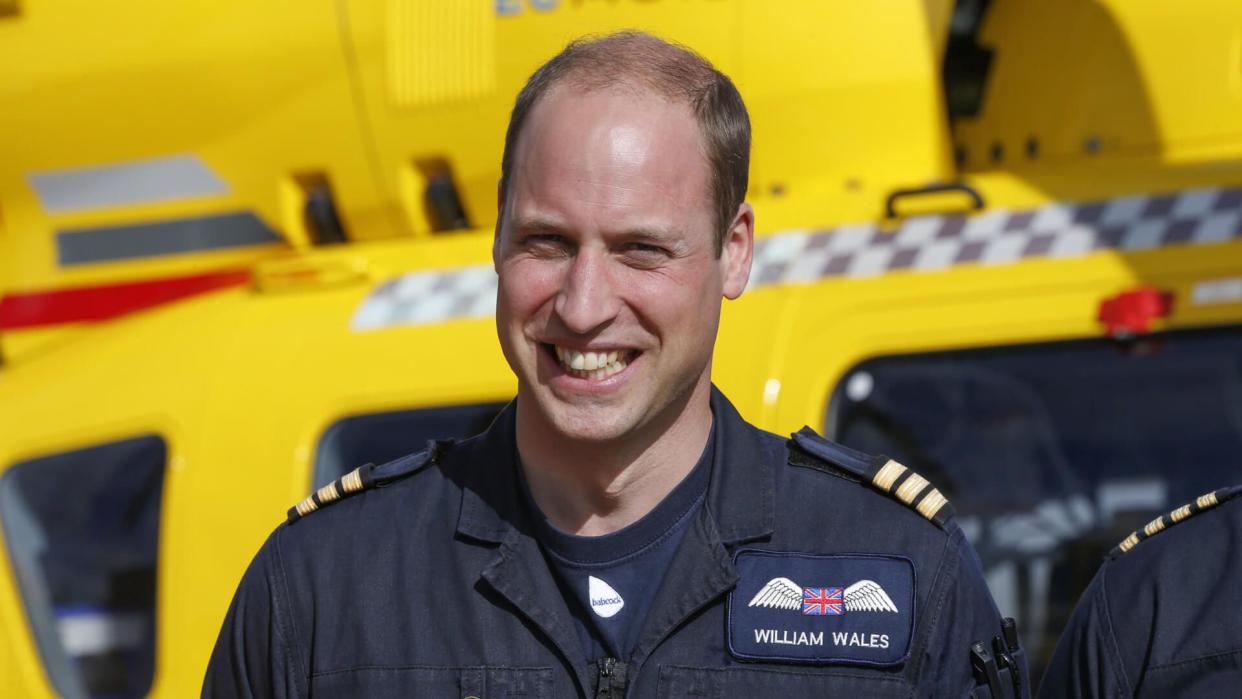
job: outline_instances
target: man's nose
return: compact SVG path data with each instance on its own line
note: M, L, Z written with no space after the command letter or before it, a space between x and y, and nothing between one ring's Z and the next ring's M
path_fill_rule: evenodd
M579 334L587 334L611 321L618 313L620 301L610 274L608 259L605 252L581 248L571 263L554 306L556 313L569 331Z

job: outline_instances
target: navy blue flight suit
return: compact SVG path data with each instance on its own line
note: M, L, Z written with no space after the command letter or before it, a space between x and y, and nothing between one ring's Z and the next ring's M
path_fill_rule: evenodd
M478 437L347 475L296 507L261 548L239 586L211 659L203 691L205 696L643 697L897 696L962 697L977 692L970 645L1000 636L1002 624L972 551L938 491L896 463L870 459L804 431L789 441L746 424L723 396L713 389L714 459L706 499L663 580L631 659L587 659L570 613L537 540L518 488L512 404ZM1014 664L1025 681L1025 663L1017 652Z
M1040 685L1041 697L1242 697L1242 496L1242 485L1212 492L1154 521L1129 537L1110 553L1081 598Z

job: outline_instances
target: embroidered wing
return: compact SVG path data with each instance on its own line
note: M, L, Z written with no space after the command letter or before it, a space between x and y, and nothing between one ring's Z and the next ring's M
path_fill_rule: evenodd
M847 611L898 612L895 604L879 584L870 580L861 580L844 589L844 604Z
M757 606L762 607L793 610L801 608L803 597L803 592L801 587L790 579L782 577L777 577L769 581L752 599L748 605L752 607Z

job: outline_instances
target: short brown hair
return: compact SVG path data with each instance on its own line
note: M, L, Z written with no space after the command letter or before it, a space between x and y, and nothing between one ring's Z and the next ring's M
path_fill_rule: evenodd
M721 253L727 231L747 191L751 135L748 113L741 97L731 80L694 51L643 32L623 31L599 37L576 39L535 71L516 98L505 139L500 186L500 200L504 206L513 172L516 147L523 125L534 106L551 88L567 80L573 88L586 92L627 84L646 88L667 99L688 104L696 117L709 167L716 226L715 241L716 255Z

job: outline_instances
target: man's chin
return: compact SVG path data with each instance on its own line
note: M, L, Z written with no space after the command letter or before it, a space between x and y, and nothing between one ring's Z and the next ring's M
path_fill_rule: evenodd
M542 413L541 420L555 438L582 442L609 442L623 437L632 432L636 426L620 406L575 401L567 402L553 398L548 401L538 401L537 409Z
M564 415L550 415L549 425L560 438L581 442L591 442L604 443L613 441L623 437L631 431L631 427L616 416L601 415L597 414L590 416Z

